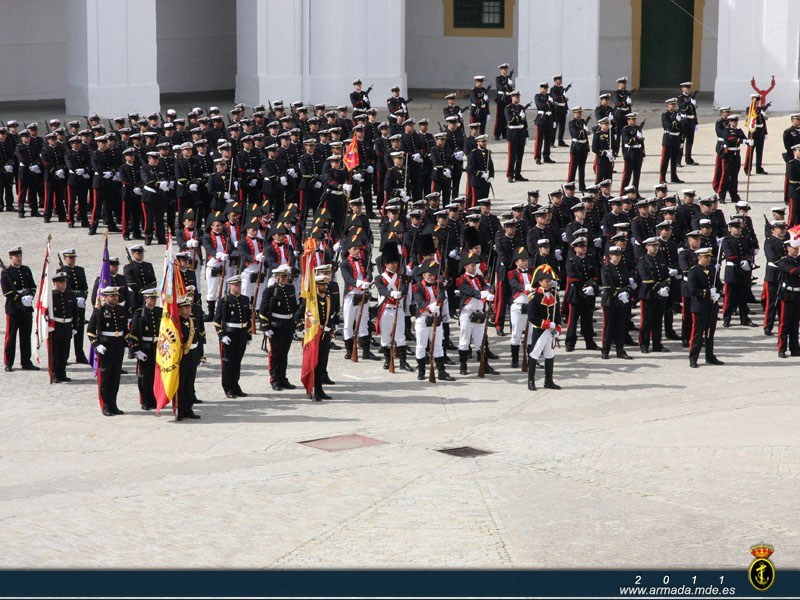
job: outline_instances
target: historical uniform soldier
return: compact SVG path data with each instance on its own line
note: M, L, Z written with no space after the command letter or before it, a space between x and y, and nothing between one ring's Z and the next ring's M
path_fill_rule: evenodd
M636 112L626 114L627 125L621 129L621 140L624 163L624 167L620 190L620 196L626 187L631 183L638 191L642 166L645 155L645 144L641 126L636 124L637 114Z
M667 171L669 167L671 177L670 181L674 183L684 183L679 178L677 172L677 167L680 161L682 144L681 142L683 114L677 110L678 102L676 98L671 98L666 101L667 110L662 113L661 121L663 130L662 143L662 153L660 165L660 174L659 183L666 183Z
M19 134L19 142L16 146L15 155L18 168L17 182L18 186L18 209L20 218L25 217L25 204L29 204L32 217L39 217L37 195L42 172L40 156L31 142L31 132L27 129L23 129Z
M144 304L133 313L130 329L129 340L130 348L137 361L137 381L139 392L139 401L141 409L146 411L155 409L157 405L153 389L156 363L156 345L158 341L160 323L162 316L162 308L156 305L159 294L157 288L150 288L141 291Z
M491 155L491 150L487 149L488 136L483 134L476 137L478 146L468 155L466 170L470 176L470 184L473 197L472 202L473 206L479 199L488 198L495 171L494 164Z
M469 251L462 259L464 273L456 280L456 285L460 294L460 311L459 316L460 334L458 347L460 364L460 374L464 375L468 374L467 365L471 347L476 348L478 361L484 360L485 372L492 375L497 373L489 364L487 359L491 356L488 347L482 349L489 311L488 305L494 300L494 295L489 286L482 275L477 274L478 265L482 262L481 255ZM480 356L485 349L486 357Z
M596 184L606 179L610 180L613 176L614 155L612 147L612 135L610 121L608 117L604 117L598 120L598 129L594 134L592 140L592 151L595 155L594 161L595 181Z
M51 132L45 136L47 144L40 154L42 173L44 181L44 222L50 223L54 207L60 223L66 221L66 208L65 204L67 167L66 169L64 146L59 141L56 133Z
M567 147L567 145L564 140L564 136L566 131L566 118L569 111L568 104L568 99L566 94L571 86L571 84L565 88L562 84L563 78L561 74L553 77L554 83L550 91L555 106L554 115L554 122L555 126L553 132L557 139L558 147ZM553 145L556 144L554 139Z
M18 246L8 250L10 264L3 270L0 279L3 294L6 299L5 311L6 315L6 331L4 349L4 363L6 372L12 371L16 352L17 334L20 338L20 352L21 366L22 370L40 370L31 361L31 336L36 286L30 268L22 264L22 248Z
M689 357L690 367L697 368L697 363L701 348L705 347L706 364L720 365L724 363L717 359L714 353L714 341L718 309L718 301L720 297L716 287L716 270L710 266L714 257L712 248L700 248L696 252L698 263L689 270L687 277L687 292L691 300L692 326Z
M241 294L241 277L237 275L227 279L229 293L223 296L215 305L214 324L219 337L220 349L222 364L222 386L227 398L231 398L248 396L241 389L239 383L242 361L246 347L251 338L251 306L248 298Z
M381 347L384 358L384 369L389 369L391 346L395 344L400 361L400 368L410 372L414 369L407 363L407 351L405 331L405 310L407 287L404 273L399 272L401 260L397 244L390 242L384 245L381 259L384 269L375 282L379 296L376 323L376 333L381 337Z
M365 236L354 232L341 242L342 250L347 253L341 264L341 272L344 284L343 323L343 338L345 342L346 358L357 352L356 339L361 343L362 353L362 360L380 360L370 351L370 338L368 326L369 316L368 307L372 278L371 267L363 254L363 250L366 243Z
M601 268L601 304L603 312L603 324L601 354L603 359L609 359L612 343L615 348L617 358L630 359L624 348L628 319L629 309L633 292L630 282L631 275L626 264L622 262L624 251L621 247L614 245L608 247L608 262Z
M526 248L522 246L516 248L513 255L514 268L508 271L507 277L509 284L510 295L511 345L511 368L519 368L520 345L527 349L530 336L526 326L528 321L528 295L533 292L532 275L528 268L530 256Z
M226 234L221 214L215 214L209 217L210 228L207 234L203 237L202 244L206 258L205 278L206 282L206 297L208 312L206 316L206 322L212 321L217 300L224 295L226 272L229 266L229 256L233 249L230 240Z
M732 313L738 308L741 325L753 327L757 326L749 317L749 307L747 302L750 290L753 259L753 250L748 239L742 235L742 222L738 219L728 221L729 235L724 238L721 245L720 251L726 262L724 274L724 280L725 286L723 308L723 327L730 327Z
M53 276L54 288L52 295L52 314L50 318L50 329L48 335L49 368L52 382L57 383L68 382L72 380L66 375L66 367L70 351L70 344L73 333L73 324L76 314L75 296L67 287L67 277L65 273L59 272Z
M741 164L740 145L745 144L751 147L754 143L752 139L746 139L744 134L738 127L738 115L729 115L728 124L723 134L723 140L718 151L722 153L722 168L719 189L719 201L725 203L726 196L729 192L733 202L738 202L740 198L738 192L738 177Z
M778 357L787 358L786 351L789 350L792 357L800 356L800 342L798 342L798 333L800 325L800 249L787 241L787 255L780 259L777 265L782 275L783 280L780 291L781 306L779 318L778 343Z
M773 329L778 305L781 277L781 273L778 267L778 263L787 253L785 241L786 237L786 225L784 221L771 221L771 235L764 242L764 252L766 261L766 266L763 285L764 317L763 329L765 335L769 336L773 335Z
M678 110L683 116L681 130L685 155L685 164L692 165L698 164L692 159L692 154L695 132L698 125L696 103L695 95L691 94L692 82L684 82L680 84L681 92L677 98Z
M530 360L528 364L528 388L531 392L536 390L535 379L536 369L539 357L544 357L545 375L544 387L548 389L562 389L553 380L555 349L555 342L561 333L561 319L556 291L552 287L554 275L551 269L543 266L537 268L533 276L534 292L529 295L528 312L528 319L531 331L531 350L529 354Z
M87 335L98 357L98 371L97 376L99 401L103 416L111 416L125 414L117 407L117 398L128 333L128 310L118 305L119 295L118 288L110 286L102 289L103 304L94 310L88 324Z
M509 63L504 63L498 66L500 73L495 79L496 92L495 102L497 106L496 117L493 133L495 141L499 140L502 137L506 137L506 128L507 122L505 110L510 101L510 93L514 90L512 77L509 73Z
M425 379L425 371L429 359L425 357L432 351L437 370L437 378L448 382L454 380L445 369L445 358L443 346L443 327L442 323L446 301L446 293L438 276L440 272L440 263L433 259L423 261L418 271L420 278L419 282L413 285L413 300L412 305L416 307L415 333L416 341L417 379L421 381Z
M585 179L585 168L588 155L589 154L588 121L582 118L582 106L577 106L572 109L573 118L569 124L569 130L571 138L570 149L570 159L567 177L567 181L571 182L575 181L576 173L578 177L579 190L583 192L586 188Z
M142 305L143 301L141 294L141 290L152 288L157 286L157 281L152 263L144 261L144 246L137 244L129 248L131 258L128 264L124 266L123 271L127 287L130 292L131 300L131 305L128 309L131 313Z
M516 181L529 181L521 173L525 142L527 135L527 122L524 108L520 103L520 92L515 90L509 93L510 102L504 108L504 120L506 124L505 136L508 141L508 163L506 175L509 183Z
M662 344L662 331L664 315L669 303L670 289L670 277L664 257L660 253L660 243L658 237L649 237L642 242L647 252L638 260L637 269L641 283L639 287L640 315L639 345L642 353L646 354L650 352L652 339L652 352L669 352Z
M534 146L534 156L537 165L544 163L555 163L550 157L550 153L553 136L554 118L554 103L552 97L549 93L549 85L547 81L539 83L539 92L534 97L534 104L537 109L537 115L535 121L536 128Z
M470 96L471 107L470 110L470 122L479 124L480 134L485 134L486 124L490 110L489 105L488 89L484 89L483 85L485 78L482 76L473 76L474 86L471 91Z
M84 332L86 323L85 316L86 301L89 295L88 283L84 268L76 264L77 254L74 248L62 251L65 265L60 269L67 277L67 288L74 293L76 306L75 317L72 328L76 332L74 336L75 358L77 364L89 364L83 349Z

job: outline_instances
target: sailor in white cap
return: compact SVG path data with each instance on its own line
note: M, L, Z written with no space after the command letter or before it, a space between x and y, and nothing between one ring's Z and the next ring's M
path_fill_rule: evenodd
M716 269L710 267L714 257L713 248L706 247L695 250L698 263L687 272L687 295L690 299L690 310L692 314L692 325L689 358L690 367L697 368L701 348L705 346L705 359L707 364L716 365L724 364L714 355L714 342L720 295L716 287Z
M665 311L672 308L669 302L671 277L664 257L659 255L660 251L660 242L658 237L653 236L643 240L642 244L646 251L640 259L637 265L637 269L641 283L639 289L640 311L640 322L639 345L641 351L644 355L650 352L670 352L662 345L662 335L664 315Z
M665 101L667 110L662 113L661 119L663 131L659 183L666 183L667 172L670 168L670 182L675 183L684 183L678 176L677 169L681 155L682 131L683 114L677 110L678 100L673 97Z
M507 63L503 63L497 66L501 73L495 77L495 86L497 91L495 99L496 107L496 116L493 131L495 141L506 137L506 127L507 123L505 115L505 109L510 101L510 93L514 90L513 79L513 71L509 74L510 65Z
M690 80L680 83L681 93L677 96L678 110L683 116L682 123L682 134L684 142L683 152L685 156L685 164L690 165L698 164L692 159L692 154L695 132L698 126L696 103L696 92L692 95L691 90L693 84Z
M624 76L616 79L617 88L612 95L613 112L612 125L613 134L612 139L613 144L612 149L616 157L619 153L621 138L620 134L622 129L626 123L626 115L633 111L631 94L627 87L628 77Z
M593 136L591 149L595 156L594 162L595 178L595 183L608 179L612 179L614 162L613 139L614 135L611 129L611 119L608 117L603 117L598 120L598 127Z
M550 152L555 134L553 126L555 115L555 104L552 97L549 92L549 84L547 81L539 82L539 92L534 95L533 101L537 111L535 121L536 129L534 143L534 156L536 164L549 163L555 163L550 157Z
M295 328L294 323L294 316L298 309L298 302L294 287L291 282L292 267L288 264L282 264L272 269L272 277L276 283L267 289L258 308L258 314L262 330L268 339L269 358L268 367L271 387L275 391L296 389L294 385L290 383L287 377L288 355L291 345Z
M722 172L718 192L720 202L724 203L729 192L733 203L740 199L738 191L738 178L742 160L740 152L742 143L752 147L754 143L752 139L747 139L744 133L738 126L739 115L730 115L723 136L724 140L721 144L718 151L722 153Z
M471 204L474 205L477 199L489 198L491 187L495 173L495 169L490 150L488 148L488 137L484 134L475 137L477 146L468 156L466 170L470 177L469 185L472 195Z
M623 175L621 180L620 195L621 195L630 182L638 191L642 166L645 153L645 145L644 136L642 130L643 125L637 124L637 112L631 112L626 115L627 124L621 129L621 147L623 155L624 163Z
M570 150L570 159L567 177L567 181L571 182L576 180L576 174L580 191L585 191L586 187L585 176L585 168L590 148L588 120L583 118L583 107L579 105L572 108L572 119L569 123L569 132L571 137Z
M248 396L242 390L239 383L241 371L241 364L247 345L251 338L251 319L252 313L249 298L241 293L241 276L235 275L226 280L229 289L229 293L221 297L215 306L214 325L219 337L222 366L221 376L223 389L226 397L231 398Z
M97 376L98 396L103 416L112 416L124 414L117 406L117 398L123 361L127 344L128 314L127 309L119 305L119 288L115 286L108 286L99 291L103 298L103 304L94 310L87 327L87 335L98 357L98 371Z
M470 111L471 123L475 123L479 125L480 134L484 134L490 110L489 103L488 89L483 87L485 77L481 75L473 76L474 84L470 94Z
M0 282L2 286L2 292L6 299L5 313L7 318L4 348L4 363L6 372L12 371L15 357L17 337L19 333L20 358L22 370L40 370L31 361L31 346L30 342L32 328L36 287L31 270L28 266L22 264L22 246L15 246L8 249L9 263L0 273Z

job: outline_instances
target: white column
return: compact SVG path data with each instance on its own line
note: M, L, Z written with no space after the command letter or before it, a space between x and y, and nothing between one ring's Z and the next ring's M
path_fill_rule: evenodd
M714 102L716 106L728 105L740 110L746 108L753 90L749 82L754 76L759 89L768 88L772 74L776 79L776 86L767 98L772 104L772 110L785 111L796 111L800 106L800 82L798 78L798 66L800 59L800 24L796 12L797 5L796 0L720 0L719 9L717 60L717 73Z
M539 88L539 82L546 81L552 86L554 74L563 74L565 84L574 84L569 93L570 106L595 107L599 91L599 20L600 0L562 0L558 3L547 0L518 0L518 58L515 85L523 94L523 102L530 101Z
M237 50L236 101L251 106L271 100L283 99L286 103L302 99L303 49L304 37L303 33L304 9L308 4L307 0L285 0L275 1L253 0L237 0Z
M66 26L69 32L67 45L68 63L68 82L65 95L67 113L79 115L95 112L102 117L116 117L135 110L144 114L160 110L159 87L157 80L156 0L69 0Z

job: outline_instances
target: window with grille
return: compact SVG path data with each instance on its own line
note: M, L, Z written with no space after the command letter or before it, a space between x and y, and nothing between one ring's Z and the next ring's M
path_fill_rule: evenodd
M454 16L453 25L457 28L470 28L503 29L505 26L505 0L455 0L453 4Z

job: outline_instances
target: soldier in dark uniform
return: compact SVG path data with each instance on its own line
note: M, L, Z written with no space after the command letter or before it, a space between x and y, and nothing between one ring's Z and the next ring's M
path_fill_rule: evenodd
M151 245L155 233L158 244L166 243L165 218L167 199L166 194L169 189L169 179L164 167L160 162L158 152L147 152L147 164L143 166L140 172L143 184L142 193L142 205L144 228L145 244Z
M30 342L32 327L36 286L30 268L22 264L22 248L18 246L8 250L10 264L0 273L0 280L2 292L6 299L5 311L6 315L6 330L4 349L4 363L6 372L12 371L16 352L17 335L20 335L20 357L22 370L41 370L31 362L31 346Z
M98 371L97 375L98 395L103 416L112 416L124 414L117 406L117 399L128 331L128 314L125 308L118 305L119 291L116 287L111 286L101 289L103 304L95 309L89 321L87 333L98 357Z
M630 304L632 300L633 290L630 283L631 274L626 264L622 262L624 251L621 247L612 244L608 249L608 262L601 268L601 304L603 312L603 324L601 354L603 359L609 359L612 342L615 348L617 358L631 359L624 348Z
M764 251L766 262L766 266L763 285L764 317L763 329L765 335L769 336L773 335L773 330L779 298L779 291L781 279L781 273L777 265L781 258L787 254L786 237L786 225L784 221L772 221L770 225L771 235L764 242Z
M534 104L537 110L537 115L534 122L536 127L534 145L534 156L537 165L544 163L556 163L550 158L551 146L553 137L554 115L554 102L549 92L549 86L548 82L541 82L539 85L539 91L534 97Z
M506 128L507 122L505 110L510 101L510 93L514 90L512 77L509 73L509 63L504 63L498 66L500 73L495 79L496 93L495 102L497 106L495 122L493 131L495 141L506 137Z
M109 257L110 285L119 288L119 299L118 304L126 309L131 316L132 312L132 308L133 303L130 298L131 294L128 288L125 276L119 272L119 266L120 264L118 256ZM100 278L98 275L94 281L89 300L92 307L98 306L98 302Z
M13 194L15 162L15 145L9 134L8 129L4 126L0 126L0 211L5 210L9 212L13 211L13 206L14 198Z
M146 411L157 409L156 400L153 389L156 363L156 347L162 315L162 308L157 306L158 292L156 288L142 290L143 305L134 311L130 327L129 346L137 361L137 381L139 393L139 401L141 409Z
M141 164L138 159L137 152L134 148L130 147L123 151L124 163L120 168L118 172L122 188L122 227L123 239L128 240L133 239L143 239L141 228L142 206L141 202L144 184L141 173Z
M48 336L49 368L52 382L56 383L69 382L72 380L66 375L66 367L70 352L70 344L73 333L73 324L77 315L74 293L67 288L67 274L58 271L52 278L54 289L52 293L52 306Z
M742 224L740 220L735 219L728 222L729 235L724 238L721 245L720 252L726 261L723 280L725 284L723 308L723 327L730 327L732 314L738 308L741 325L753 327L757 326L749 317L749 307L747 301L750 290L753 261L753 250L748 239L742 235Z
M443 109L443 116L446 122L449 116L456 117L457 119L458 128L463 131L463 125L462 114L468 109L460 107L456 103L457 97L457 93L451 93L445 96L445 100L447 101L447 105Z
M567 181L574 182L576 173L578 177L579 190L583 192L586 188L585 179L585 170L586 162L589 152L588 121L582 118L582 106L577 106L572 109L573 118L569 124L569 130L571 138L570 151L570 159L567 177Z
M219 336L222 365L222 386L227 398L231 398L248 396L241 389L239 383L241 368L241 364L247 345L251 338L251 309L249 299L241 293L241 277L238 275L228 278L229 293L225 295L215 305L214 325Z
M571 86L571 84L566 87L562 86L563 78L561 74L553 76L554 83L550 90L554 103L554 122L555 126L553 132L555 138L552 144L555 146L557 140L558 147L567 147L564 137L566 130L566 119L569 111L568 100L566 94Z
M666 183L667 170L670 169L671 183L684 183L679 178L677 172L677 167L680 161L682 147L681 142L683 114L677 110L677 98L671 98L666 101L667 109L662 115L661 119L663 131L662 142L662 153L660 165L660 174L659 183Z
M716 193L719 193L722 175L722 156L721 149L724 144L724 134L728 124L728 119L731 113L731 108L727 106L719 108L720 118L715 121L715 132L717 139L715 146L715 166L712 181L712 187Z
M620 146L621 132L626 123L626 115L632 111L632 98L630 93L627 89L628 77L621 77L616 80L617 84L617 89L612 93L613 103L613 138L612 136L614 157L618 155Z
M614 155L612 147L612 136L610 120L606 116L598 120L598 128L595 132L592 139L592 151L595 155L594 163L595 179L595 183L608 179L610 180L613 176L613 165Z
M787 226L791 228L800 223L800 142L791 147L792 158L787 161L786 170L786 201L788 205Z
M521 173L525 142L528 133L525 109L520 103L520 92L515 90L508 94L510 101L505 107L504 113L505 129L504 137L508 139L508 163L506 175L509 183L516 181L529 181Z
M489 197L491 185L494 175L494 164L491 156L491 152L487 147L489 137L483 134L476 137L478 147L468 154L466 170L470 177L470 184L473 197L472 202L473 206L478 200Z
M115 192L113 178L117 168L114 155L107 145L108 135L101 135L94 138L98 148L92 155L92 169L94 173L92 185L92 205L89 232L90 236L96 234L99 220L103 218L109 232L119 232L114 221L115 203Z
M371 108L369 93L373 90L371 85L366 91L362 90L363 82L359 79L357 79L352 82L354 89L350 94L350 101L353 108L353 113L354 117L360 114L363 114Z
M719 189L719 200L724 203L728 192L733 202L738 202L740 198L738 192L738 177L741 164L740 145L744 144L751 147L754 143L752 139L746 139L744 133L738 127L738 115L729 115L728 124L725 129L719 151L722 155L722 168Z
M18 169L17 181L18 185L18 209L20 218L24 218L26 202L29 205L32 217L41 216L38 211L38 205L37 194L42 171L40 157L35 148L31 143L31 134L29 130L25 129L19 132L19 142L16 146L15 153Z
M567 332L565 340L565 351L571 352L575 349L578 333L577 333L579 322L582 335L585 341L587 350L599 350L600 348L594 341L595 334L592 322L595 305L595 301L598 289L599 274L594 256L587 253L587 237L576 237L570 244L572 251L566 262L566 274L567 284L564 301L569 306Z
M332 339L338 316L338 308L329 292L330 277L322 273L315 274L317 310L319 321L319 334L318 355L313 376L314 387L312 400L317 402L332 399L322 388L324 383L334 383L328 378L327 369ZM296 317L299 328L305 324L306 300L302 299L296 313Z
M446 118L447 126L446 124L447 145L449 150L453 153L454 163L452 182L452 198L458 197L461 179L464 169L464 165L463 161L466 153L465 148L465 138L463 124L460 120L460 117L451 116Z
M60 223L66 221L66 209L65 204L67 167L66 169L64 146L58 140L57 133L51 132L45 136L47 144L42 151L40 157L44 186L44 221L49 224L54 208Z
M288 353L292 343L294 328L294 316L298 308L298 302L293 285L290 280L292 269L287 263L272 270L272 275L275 279L276 283L268 288L264 294L259 309L259 317L262 329L269 340L269 353L268 366L271 386L274 391L290 390L296 387L288 381L286 374L288 363Z
M324 159L315 152L318 141L313 138L308 138L303 143L305 151L300 158L299 165L301 180L299 185L300 193L300 216L301 223L305 223L309 210L313 214L318 209L322 194L323 183L321 179L324 163Z
M689 357L690 367L696 368L701 348L705 347L706 364L720 365L724 363L717 359L714 353L714 341L718 310L718 301L720 297L716 287L716 270L710 266L714 257L712 248L700 248L696 252L698 263L689 270L687 277L687 293L691 300L692 325Z
M485 78L482 76L473 76L474 86L471 91L470 96L470 123L478 124L480 134L485 134L486 123L490 112L488 90L491 86L484 88L483 85Z
M626 115L627 121L627 125L621 129L621 144L624 162L624 167L620 190L620 195L622 195L624 189L631 183L638 191L642 166L645 155L645 147L644 138L641 127L636 123L637 113L633 112Z
M750 136L754 145L748 146L743 169L745 174L750 175L752 171L753 155L755 155L755 173L764 175L768 174L763 168L762 164L763 158L764 143L768 134L766 108L762 108L758 100L761 94L752 94L751 101L756 99L756 114L754 128Z
M662 344L662 333L664 314L669 304L670 288L670 278L664 257L660 253L660 243L658 237L649 237L642 242L646 252L640 258L637 264L638 275L641 283L639 287L640 313L639 346L642 353L657 352L670 352Z
M193 314L194 302L192 296L188 295L177 300L180 313L180 341L184 349L179 366L179 381L177 393L176 421L181 421L188 418L195 420L201 418L193 410L193 405L196 401L194 387L198 362L195 351L197 347L199 333L196 328L197 322Z
M75 332L74 337L75 361L80 364L89 364L83 348L84 334L86 323L85 310L89 295L88 283L84 268L76 264L77 254L75 249L68 249L61 252L65 262L61 269L67 277L67 288L74 293L76 306L75 317L72 328Z
M698 123L695 94L690 93L692 82L684 82L680 84L681 92L677 98L678 110L683 116L681 130L685 156L685 165L693 165L697 164L692 157L692 152L695 134Z
M131 313L142 306L143 300L141 294L142 290L149 289L157 286L157 281L154 269L152 263L144 261L144 246L137 244L129 248L131 259L123 268L123 272L130 295L131 305L128 309Z
M510 288L507 276L510 270L514 269L514 253L518 243L515 239L516 229L516 223L512 218L503 222L503 231L496 234L493 247L495 255L495 280L488 283L494 287L495 300L493 305L494 311L494 325L499 336L505 336L505 318L509 302Z
M679 304L680 292L682 276L678 258L678 246L673 236L673 220L665 220L657 224L656 229L660 248L659 255L664 258L669 278L668 284L670 292L666 304L663 321L666 338L670 340L681 340L681 336L674 331L673 320L674 307Z
M787 255L781 258L776 265L781 272L783 281L779 292L781 303L779 315L778 340L778 357L783 358L787 357L786 351L789 350L792 357L800 356L800 343L797 338L800 324L800 249L786 240L787 250Z

